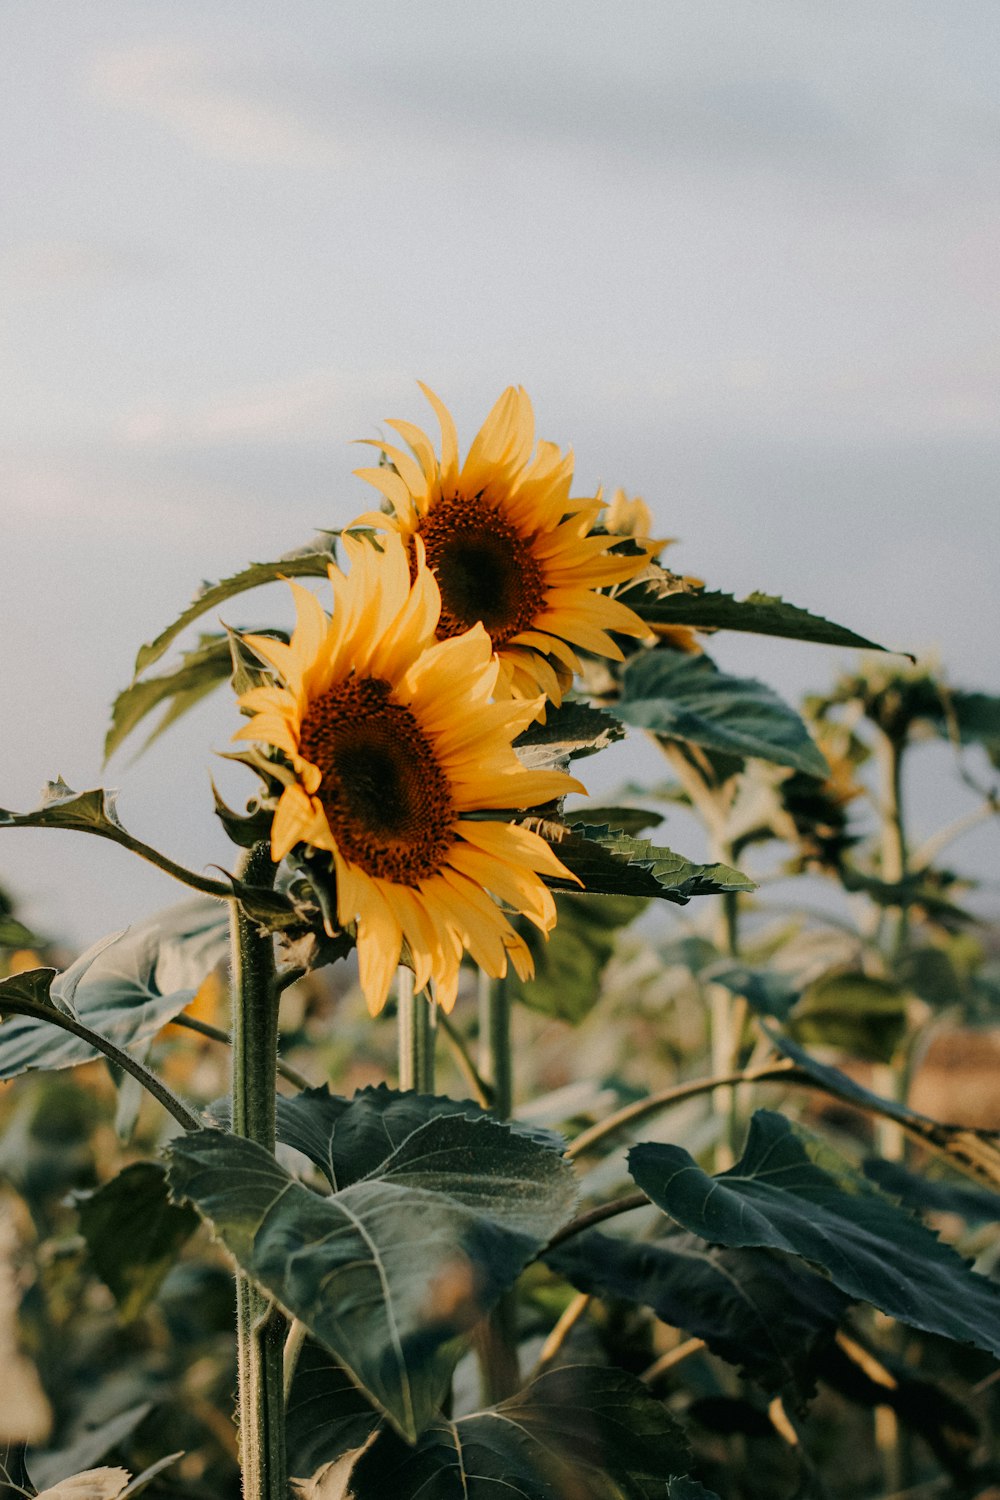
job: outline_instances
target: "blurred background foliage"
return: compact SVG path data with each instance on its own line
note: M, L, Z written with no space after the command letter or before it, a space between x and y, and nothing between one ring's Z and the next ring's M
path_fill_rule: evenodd
M661 739L669 778L651 790L623 787L613 810L630 833L663 829L681 804L704 820L712 849L756 876L759 889L673 908L628 897L561 897L561 921L548 946L537 944L538 981L514 996L515 1110L521 1119L576 1134L630 1102L701 1077L760 1066L773 1056L773 1027L878 1094L994 1141L999 1130L1000 926L981 911L996 896L963 874L961 836L980 821L996 827L1000 701L948 686L938 668L869 660L803 706L831 769L827 779ZM101 1059L60 1071L32 1071L0 1088L3 1247L13 1287L5 1337L21 1362L0 1369L4 1402L34 1393L37 1442L27 1460L35 1486L95 1464L122 1463L136 1475L170 1454L182 1455L143 1483L149 1495L236 1496L233 1287L228 1259L189 1210L158 1211L155 1157L171 1123ZM723 1359L682 1324L611 1292L588 1299L552 1266L535 1265L522 1279L517 1315L523 1365L573 1360L618 1366L637 1376L686 1423L704 1480L726 1496L990 1495L1000 1478L995 1442L1000 1392L990 1357L859 1307L835 1315L836 1338L802 1334L796 1395L783 1401L756 1378L745 1327ZM992 1277L1000 1259L1000 1186L973 1185L886 1119L781 1080L691 1097L643 1122L644 1140L677 1142L719 1170L739 1155L750 1110L764 1104L822 1129L855 1162L880 1155L872 1176ZM305 973L283 996L281 1058L294 1075L344 1094L394 1075L393 1017L369 1018L349 961ZM210 1032L227 1028L226 975L217 964L178 1017L135 1046L180 1093L203 1106L227 1093L228 1049ZM975 808L916 847L907 830L906 788L911 762L932 739L949 745ZM478 1016L474 973L455 1012L438 1030L439 1091L462 1097L477 1083ZM0 899L0 977L70 960L55 934L31 933L18 918L15 891ZM580 1157L584 1198L603 1202L627 1185L622 1133ZM474 1408L477 1382L466 1360L456 1374L456 1411ZM648 1236L662 1235L663 1217L648 1209ZM786 900L789 875L809 899Z

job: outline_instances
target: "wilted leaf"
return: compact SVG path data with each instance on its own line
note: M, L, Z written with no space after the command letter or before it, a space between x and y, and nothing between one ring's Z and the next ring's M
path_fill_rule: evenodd
M128 1409L96 1427L84 1431L67 1447L62 1450L31 1454L30 1469L33 1480L41 1486L53 1486L66 1482L64 1475L76 1476L90 1469L133 1433L151 1410L151 1403L145 1402Z
M78 1473L41 1492L36 1500L114 1500L123 1494L131 1476L125 1469L103 1467Z
M115 1178L78 1203L81 1230L97 1273L115 1295L123 1320L134 1319L154 1295L181 1248L199 1226L198 1216L191 1208L171 1203L168 1197L165 1170L154 1162L138 1162L125 1167Z
M628 1165L636 1182L660 1208L692 1232L712 1242L734 1247L765 1247L800 1256L821 1267L848 1297L869 1303L905 1323L1000 1355L1000 1286L971 1271L964 1259L808 1132L774 1112L759 1110L753 1116L744 1156L732 1169L713 1178L705 1173L682 1147L649 1142L632 1148Z
M647 1304L662 1321L704 1340L713 1353L735 1365L769 1391L800 1399L810 1394L815 1382L811 1364L817 1351L830 1342L849 1301L833 1284L785 1256L761 1249L729 1249L711 1245L693 1235L676 1232L650 1240L633 1241L592 1231L572 1238L545 1257L546 1263L581 1291Z
M555 851L564 865L581 880L586 893L601 895L658 897L683 905L694 896L716 894L726 891L749 891L755 888L754 883L738 871L724 865L701 865L692 863L668 848L655 846L648 839L636 839L603 825L576 824L570 833L555 842ZM575 890L566 882L548 880L553 888Z
M712 751L758 758L823 778L830 774L826 759L811 738L803 720L767 686L755 680L734 677L720 671L706 655L690 656L671 650L660 649L640 653L629 662L622 673L620 698L612 705L613 712L628 723L667 738L692 743Z
M249 1275L330 1349L406 1437L413 1441L437 1412L457 1359L469 1343L472 1329L571 1212L575 1196L569 1164L558 1154L488 1118L435 1117L411 1133L370 1177L323 1198L298 1183L260 1146L216 1131L194 1132L169 1144L169 1172L172 1193L197 1207Z

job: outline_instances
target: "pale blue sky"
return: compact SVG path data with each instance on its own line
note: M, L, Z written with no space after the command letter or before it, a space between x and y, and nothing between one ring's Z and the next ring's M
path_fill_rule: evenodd
M96 785L108 703L128 677L135 649L185 602L196 584L345 521L365 502L348 439L372 435L385 416L425 417L415 380L428 380L454 409L466 442L505 383L528 386L544 436L576 449L581 493L600 480L646 495L662 532L684 538L674 563L737 593L761 586L895 645L939 647L956 680L996 690L1000 319L1000 10L993 1L791 0L505 0L505 4L214 0L8 0L0 59L2 360L3 621L9 688L0 755L0 805L28 808L48 775ZM0 873L47 928L86 941L175 897L170 883L113 849L70 834L5 833ZM209 811L207 775L235 720L220 696L133 767L121 759L107 775L134 830L197 866L229 857ZM839 657L818 648L728 638L715 654L791 693L828 681ZM620 751L589 779L604 786L655 761ZM278 617L275 594L227 612L235 624ZM922 817L941 806L936 760L920 784Z

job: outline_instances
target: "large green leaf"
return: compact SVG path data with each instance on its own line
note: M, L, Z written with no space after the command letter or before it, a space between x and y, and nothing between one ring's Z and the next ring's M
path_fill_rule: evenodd
M163 1166L152 1162L137 1162L125 1167L117 1176L78 1203L81 1230L96 1272L114 1293L122 1318L128 1321L138 1315L156 1292L182 1246L198 1227L199 1218L189 1206L170 1203Z
M60 975L43 969L0 982L0 1015L5 993L60 1007L123 1049L149 1038L189 1005L202 981L228 949L227 914L219 903L199 897L167 910L125 932L106 938L88 950ZM43 1020L14 1015L0 1026L0 1079L9 1079L31 1068L60 1069L93 1059L99 1054L85 1041Z
M691 743L712 751L758 758L824 779L830 773L825 758L811 738L801 717L763 683L722 673L706 655L690 656L666 648L640 653L627 664L622 674L620 698L610 707L625 722L668 738Z
M199 617L239 594L286 577L326 577L329 566L335 560L333 551L313 545L271 562L252 563L238 573L218 582L204 584L192 602L174 621L152 640L140 647L135 664L135 677L139 676L160 659L177 636Z
M496 1407L450 1421L435 1420L414 1448L405 1446L395 1435L383 1431L359 1458L351 1474L349 1494L359 1500L502 1500L672 1500L706 1492L675 1487L690 1467L690 1454L680 1426L635 1378L622 1371L594 1366L567 1366L540 1375L525 1390ZM338 1432L325 1461L333 1461L352 1446L346 1432Z
M620 722L610 714L581 701L569 699L558 708L547 706L544 723L535 722L517 738L514 747L523 764L531 768L564 768L571 760L592 754L623 738L626 733Z
M682 589L658 596L643 585L637 584L619 596L644 619L654 625L685 625L711 629L726 629L828 645L860 648L880 651L886 649L845 627L815 615L776 596L755 591L741 601L724 592Z
M572 1212L575 1195L569 1164L557 1153L491 1119L448 1115L431 1119L410 1134L371 1176L322 1198L297 1182L260 1146L216 1131L194 1132L168 1146L170 1183L175 1198L190 1201L211 1224L246 1272L332 1351L405 1437L413 1441L438 1411L456 1362L469 1343L472 1329Z
M525 919L516 924L534 959L534 976L524 983L512 974L507 981L512 994L530 1008L577 1025L601 999L600 976L615 950L617 933L639 916L646 906L646 900L629 896L578 896L568 892L559 897L559 921L547 940Z
M682 1147L655 1143L638 1144L629 1154L629 1167L636 1182L660 1208L696 1235L730 1247L766 1247L802 1257L821 1267L847 1296L871 1304L903 1322L1000 1355L1000 1286L973 1272L961 1257L810 1133L774 1112L758 1111L753 1116L744 1156L731 1170L713 1178L704 1172Z
M815 1380L812 1364L818 1350L830 1343L849 1301L833 1284L783 1255L760 1249L730 1249L710 1245L696 1236L678 1231L652 1240L635 1241L592 1231L572 1238L545 1257L546 1263L582 1291L647 1304L662 1321L703 1339L714 1354L739 1367L767 1389L800 1400L811 1392Z
M381 1084L360 1089L349 1099L331 1094L327 1085L305 1089L293 1095L280 1095L276 1102L277 1140L302 1152L325 1174L335 1191L374 1174L411 1133L432 1119L453 1115L479 1119L487 1113L474 1101L396 1090ZM566 1143L552 1131L508 1121L509 1129L561 1154ZM225 1120L229 1108L224 1104L213 1109Z
M653 845L648 839L636 839L604 825L595 826L586 823L573 825L572 831L555 843L555 850L565 866L580 878L587 893L601 895L658 897L683 905L694 896L717 894L726 891L749 891L755 889L754 883L738 871L724 865L701 865L692 863L668 848ZM579 889L564 881L549 880L553 888L571 890Z

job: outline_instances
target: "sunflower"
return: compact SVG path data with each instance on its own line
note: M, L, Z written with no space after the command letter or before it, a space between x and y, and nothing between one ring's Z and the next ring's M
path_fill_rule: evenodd
M672 545L677 538L653 539L650 534L653 524L651 512L645 502L638 496L629 499L623 489L618 488L604 511L603 524L607 532L619 537L627 537L644 550L646 561L652 563L664 549ZM703 649L693 626L650 623L646 627L648 633L679 651L697 655ZM679 582L687 592L704 588L704 580L690 575L679 575Z
M250 634L245 641L280 677L284 685L258 686L238 700L254 717L234 738L262 742L282 753L272 769L285 784L272 821L271 855L279 863L298 843L329 852L336 878L338 922L356 925L361 985L371 1012L381 1010L406 941L420 990L433 981L435 998L447 1010L454 1004L464 949L490 976L503 976L509 959L523 979L533 971L529 950L496 901L501 901L547 934L556 922L555 903L541 876L572 878L543 839L523 826L479 816L485 811L534 808L582 786L562 771L524 769L511 742L536 717L538 702L493 701L499 667L483 626L436 640L442 601L418 537L412 582L410 553L400 537L390 536L378 548L356 537L343 540L352 567L348 576L330 566L335 608L329 619L314 594L292 582L298 619L289 644Z
M570 499L574 459L549 442L535 444L532 406L524 389L509 387L498 400L460 466L455 426L449 412L433 393L421 385L437 416L441 433L440 459L427 435L412 423L390 421L414 456L386 442L371 440L388 462L383 466L356 471L383 493L393 511L367 513L352 524L396 531L410 546L419 537L443 597L437 637L445 640L481 623L499 657L498 694L531 700L542 694L557 705L580 667L577 650L620 660L623 655L609 631L644 637L649 630L632 610L600 590L635 577L647 561L643 555L613 555L609 538L593 530L603 507L602 498Z

